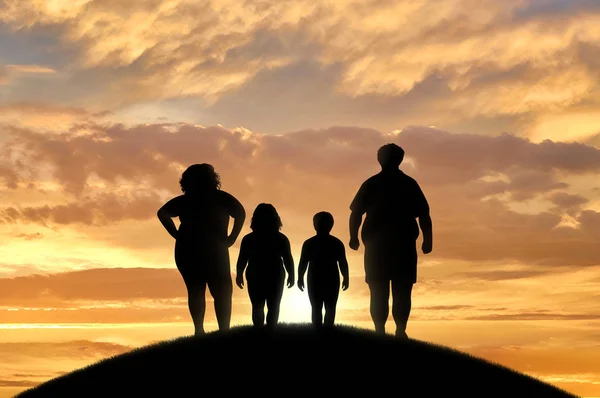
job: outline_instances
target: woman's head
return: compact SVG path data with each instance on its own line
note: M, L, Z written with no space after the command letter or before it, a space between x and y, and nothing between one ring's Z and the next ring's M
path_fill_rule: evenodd
M260 203L256 208L253 214L250 226L251 229L256 232L275 232L280 230L282 226L281 220L274 206L270 204L266 203Z
M220 189L221 183L219 174L216 173L213 166L209 164L204 163L202 164L195 164L188 167L183 173L180 180L180 186L183 193L187 193L210 190L216 189Z

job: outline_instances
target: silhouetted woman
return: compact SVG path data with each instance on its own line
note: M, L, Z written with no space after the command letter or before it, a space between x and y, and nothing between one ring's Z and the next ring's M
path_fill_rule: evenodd
M220 178L211 164L196 164L187 168L181 176L180 184L183 194L170 200L157 211L158 218L172 237L176 239L175 248L175 259L176 265L182 276L187 288L189 309L194 323L196 335L204 334L205 292L207 284L214 301L215 312L220 330L227 330L230 326L232 297L232 283L230 269L229 247L236 241L245 220L245 210L239 201L230 194L220 189ZM228 237L229 216L234 218L234 224L231 233ZM179 217L180 225L178 230L172 218Z
M266 303L268 311L266 321L268 327L274 327L278 321L286 270L288 275L287 283L288 289L294 285L294 263L288 238L280 232L282 223L276 210L271 204L261 203L255 208L250 227L252 231L242 239L237 265L236 285L243 289L244 281L243 275L245 268L249 295L252 305L252 319L254 326L263 326L265 322L264 308Z

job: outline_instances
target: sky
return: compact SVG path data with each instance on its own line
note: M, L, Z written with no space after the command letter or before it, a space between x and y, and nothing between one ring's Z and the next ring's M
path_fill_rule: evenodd
M185 287L173 261L174 242L158 221L156 211L167 200L180 194L178 182L183 169L194 163L212 163L222 179L222 188L240 200L249 214L241 236L249 232L249 220L256 205L264 201L277 207L297 263L302 242L313 235L312 215L325 209L336 218L332 233L347 244L349 206L362 181L379 171L375 153L380 146L394 141L407 152L400 169L417 180L429 201L433 226L433 253L419 256L418 280L413 291L413 309L407 332L413 338L449 346L537 377L583 397L600 397L600 124L600 4L594 0L305 0L279 1L187 0L0 0L0 357L0 397L7 397L64 373L153 342L192 334ZM372 329L362 261L363 252L346 248L350 267L350 289L340 293L336 322ZM284 291L281 322L310 322L308 295L295 288ZM232 325L251 324L251 309L246 290L234 288ZM206 315L207 331L217 329L210 295ZM239 241L231 248L232 270L238 251Z

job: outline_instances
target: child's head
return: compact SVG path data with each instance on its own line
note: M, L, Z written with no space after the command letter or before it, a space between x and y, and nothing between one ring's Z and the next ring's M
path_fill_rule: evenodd
M282 226L281 220L275 208L272 204L264 203L260 203L256 208L253 214L250 226L251 229L256 232L276 232L280 230Z
M319 233L324 233L326 234L330 232L333 226L334 222L333 216L328 212L323 211L318 213L314 215L313 219L313 223L315 230Z

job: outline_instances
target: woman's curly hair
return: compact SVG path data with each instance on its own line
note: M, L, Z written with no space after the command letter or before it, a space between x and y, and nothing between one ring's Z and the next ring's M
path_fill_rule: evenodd
M204 163L202 164L195 164L188 167L182 174L179 184L183 193L188 193L215 189L220 189L221 185L219 174L215 172L214 166Z

